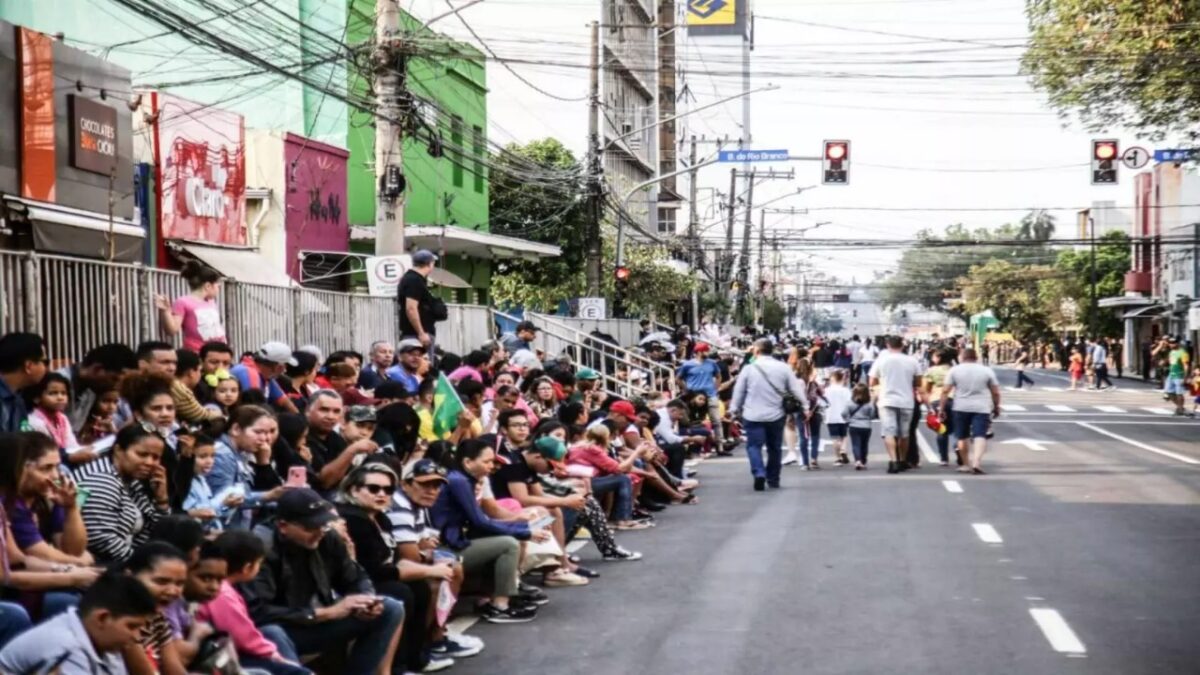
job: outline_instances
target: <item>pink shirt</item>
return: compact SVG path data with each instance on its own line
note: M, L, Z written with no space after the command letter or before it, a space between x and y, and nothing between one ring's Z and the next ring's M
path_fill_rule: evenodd
M172 306L172 312L181 318L181 328L184 348L198 352L204 343L211 341L226 342L226 336L221 320L220 310L214 301L201 299L189 294L181 296L175 300Z
M224 581L216 598L200 606L196 613L196 620L210 623L217 630L228 633L238 653L265 659L274 659L279 655L276 646L265 638L250 618L245 600L229 582Z

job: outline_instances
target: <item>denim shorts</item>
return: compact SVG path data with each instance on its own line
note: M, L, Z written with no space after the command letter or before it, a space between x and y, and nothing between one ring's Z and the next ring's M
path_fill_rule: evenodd
M883 437L907 438L913 415L913 409L909 407L904 408L884 406L879 408L879 417L881 424L881 433Z
M1186 395L1188 391L1183 378L1173 377L1167 377L1164 388L1164 393L1171 395Z
M847 436L848 423L827 423L828 433L831 438L843 438Z
M986 436L990 417L989 413L966 412L955 410L953 412L955 433L956 437L961 439L970 438L981 438Z

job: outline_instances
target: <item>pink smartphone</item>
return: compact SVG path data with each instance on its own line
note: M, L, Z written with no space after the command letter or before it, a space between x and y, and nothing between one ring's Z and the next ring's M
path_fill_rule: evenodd
M308 487L307 476L307 469L303 466L294 466L289 468L286 486L291 487Z

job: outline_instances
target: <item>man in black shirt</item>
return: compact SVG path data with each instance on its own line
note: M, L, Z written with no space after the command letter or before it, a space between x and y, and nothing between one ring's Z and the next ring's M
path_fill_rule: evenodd
M434 299L429 289L427 279L438 257L428 250L420 250L412 255L413 266L401 277L398 290L398 300L400 307L400 333L402 338L417 338L430 354L435 334L435 322L430 309Z
M369 455L377 450L377 444L368 437L350 443L335 429L343 420L343 405L340 395L331 390L321 390L313 394L307 409L309 428L307 444L312 456L312 469L318 476L316 489L328 491L335 489L352 467L357 455Z

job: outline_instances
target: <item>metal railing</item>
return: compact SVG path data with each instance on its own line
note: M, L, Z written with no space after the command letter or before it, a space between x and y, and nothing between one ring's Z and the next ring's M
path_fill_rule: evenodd
M563 321L561 317L545 315L534 315L544 332L546 326L552 326L565 335L564 340L580 347L579 363L609 375L613 374L617 363L625 365L629 372L630 378L644 378L648 391L661 391L669 389L673 380L670 368L652 360L642 354L597 338L582 330ZM633 327L632 341L636 341L636 322L630 322Z

